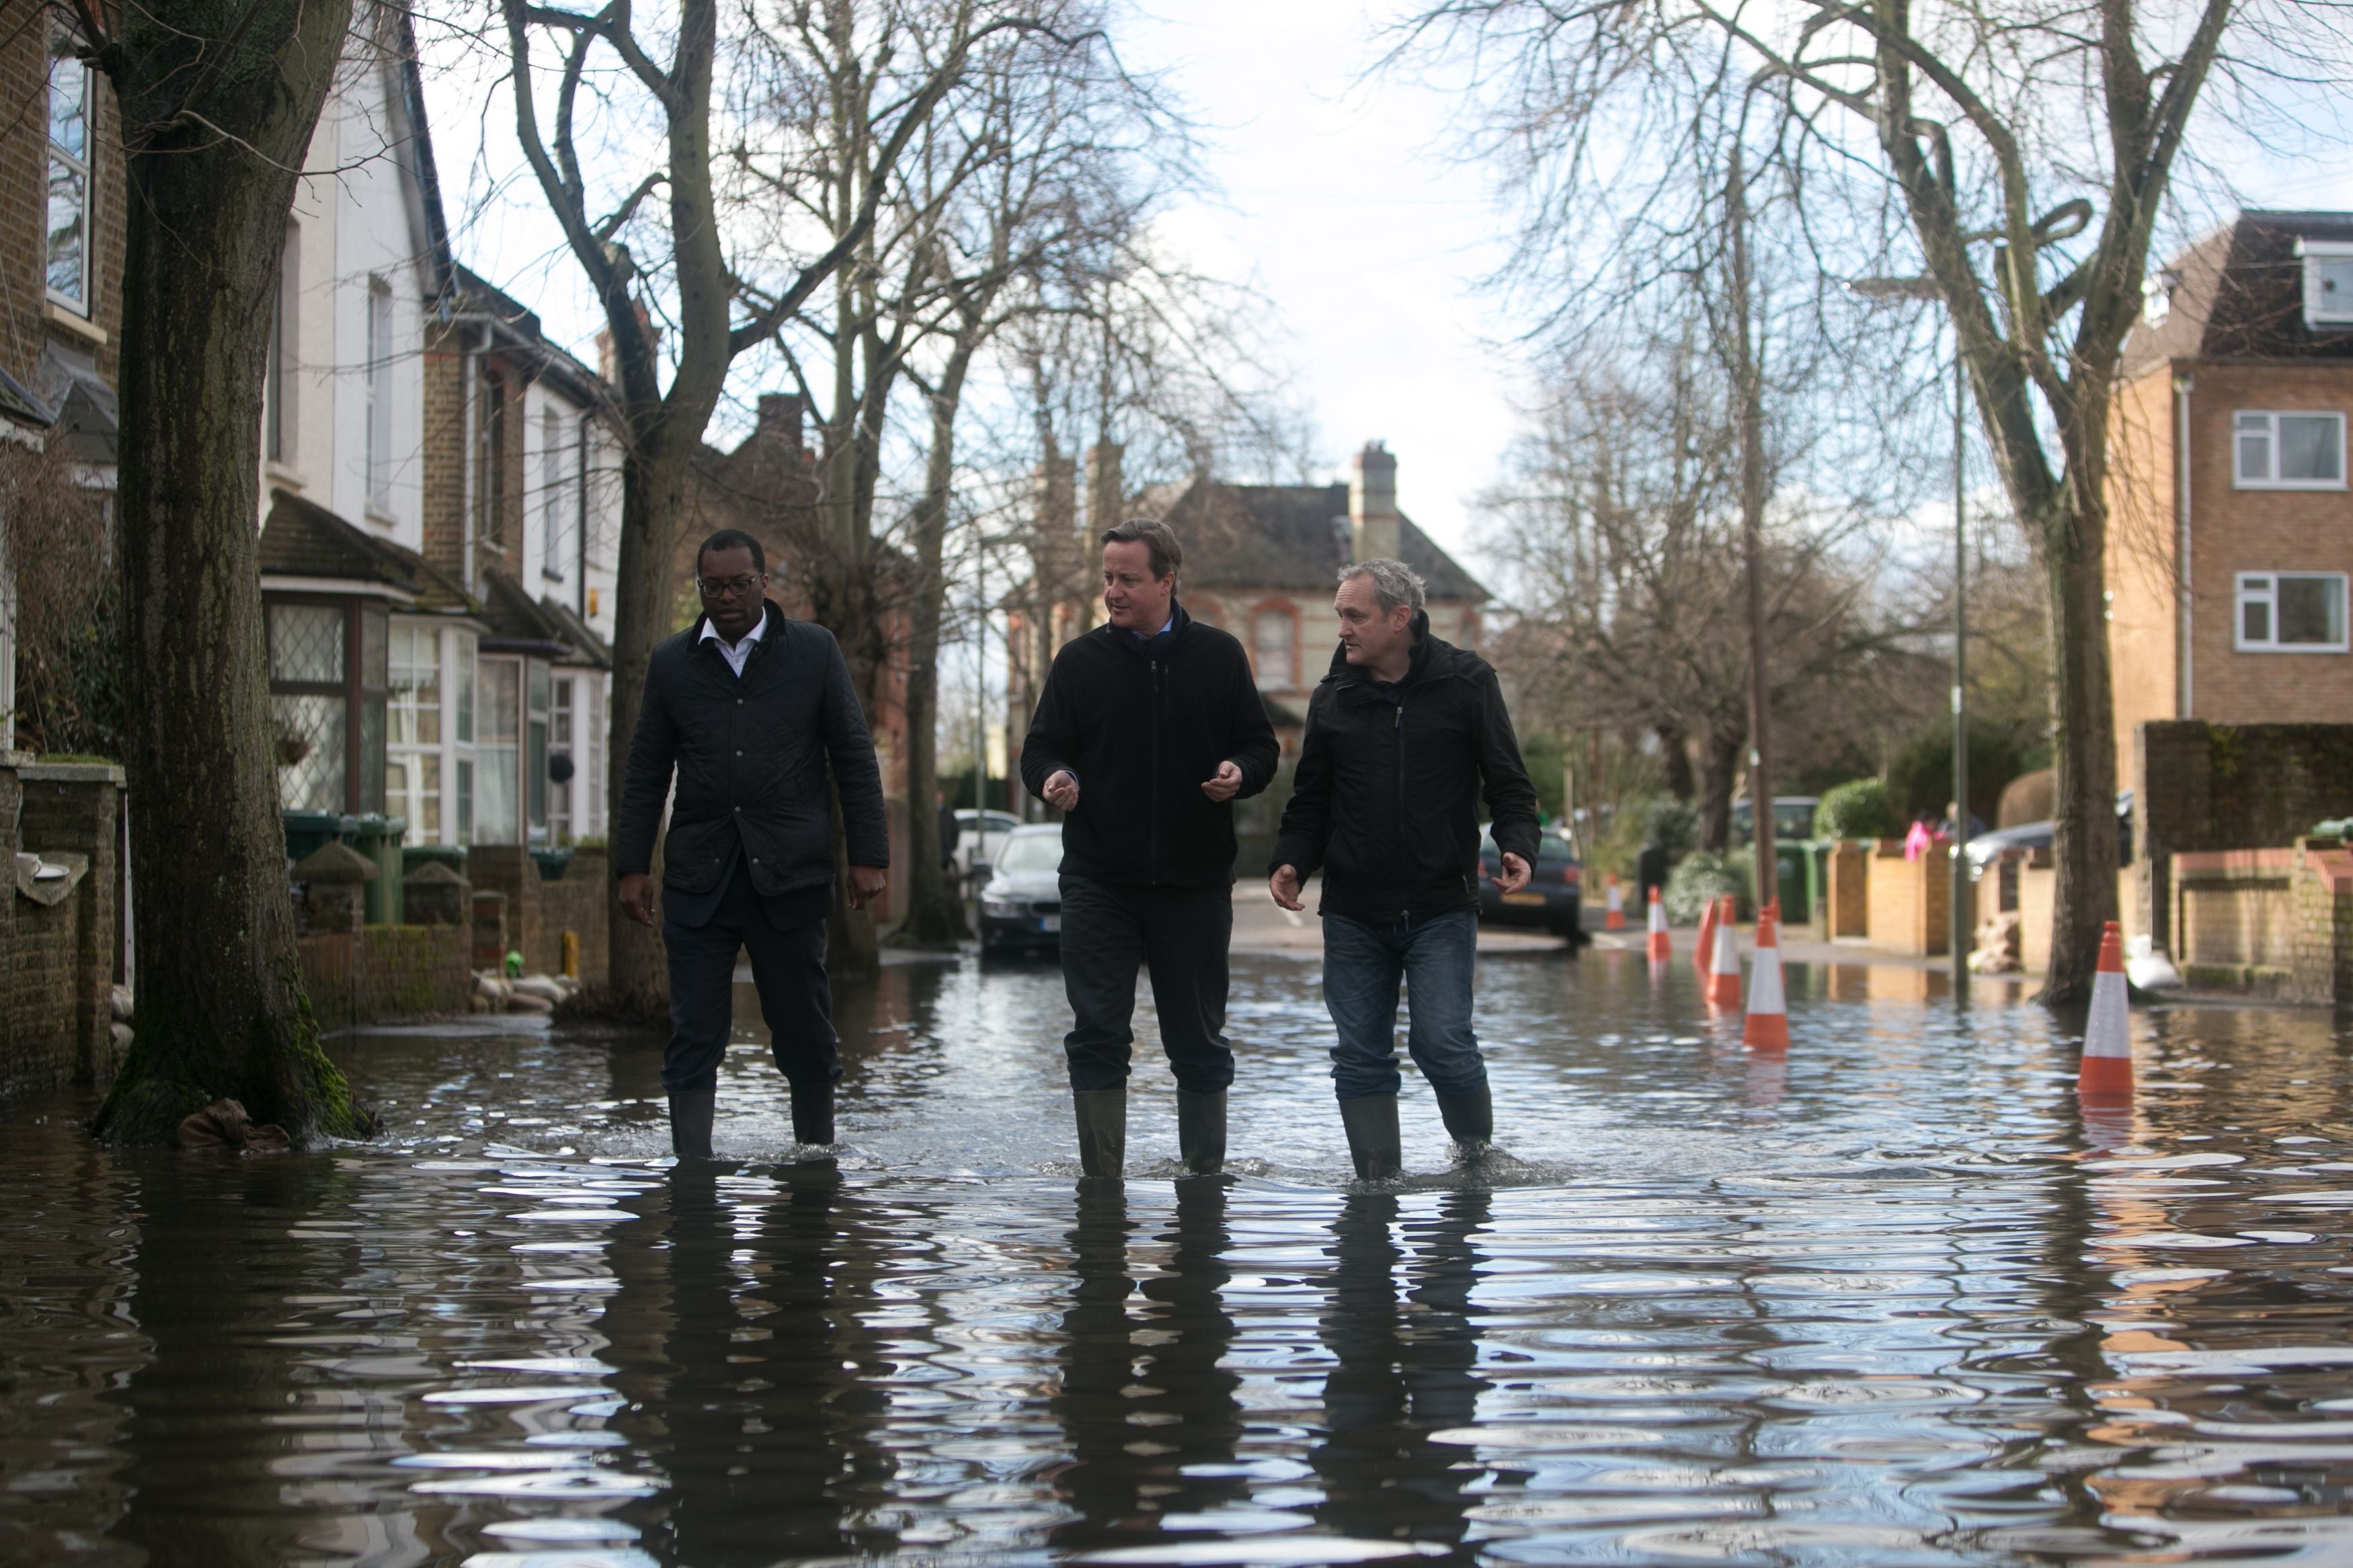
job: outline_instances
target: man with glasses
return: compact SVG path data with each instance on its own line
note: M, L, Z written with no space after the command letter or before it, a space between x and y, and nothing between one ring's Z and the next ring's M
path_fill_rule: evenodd
M860 907L883 893L889 859L883 792L872 742L838 642L823 626L787 618L765 596L765 550L754 537L732 528L711 535L697 552L697 582L704 612L691 626L658 645L650 658L616 827L619 898L629 917L650 928L656 902L650 870L655 837L675 778L660 892L673 1024L661 1077L668 1095L674 1152L681 1160L711 1159L717 1073L728 1041L736 955L747 952L777 1067L790 1083L795 1138L804 1146L833 1143L833 1089L840 1069L825 966L826 924L834 904L830 795L838 790L847 840L850 905Z

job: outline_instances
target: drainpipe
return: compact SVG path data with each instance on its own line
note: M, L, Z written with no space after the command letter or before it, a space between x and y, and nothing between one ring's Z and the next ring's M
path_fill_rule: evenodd
M2185 720L2194 716L2194 647L2192 640L2192 505L2191 501L2190 400L2194 388L2194 374L2178 373L2172 380L2176 418L2176 473L2175 478L2178 679L2177 716Z

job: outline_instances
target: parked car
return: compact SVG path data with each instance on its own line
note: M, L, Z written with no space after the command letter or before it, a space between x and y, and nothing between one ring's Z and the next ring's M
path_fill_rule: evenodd
M959 879L974 875L976 861L984 872L1002 847L1006 837L1024 825L1018 816L994 808L984 812L963 807L954 813L959 828L957 842L951 858ZM981 853L982 830L985 826L987 839L985 854Z
M2054 823L2046 820L1972 835L1967 847L1972 881L1979 879L1987 868L2004 851L2050 848L2054 840ZM2116 805L2118 832L2119 867L2130 867L2133 858L2132 821L2133 790L2119 791Z
M1817 796L1777 795L1774 799L1775 837L1778 840L1800 840L1812 837L1814 819L1820 802ZM1744 798L1734 803L1732 809L1732 833L1736 841L1746 842L1752 839L1753 802Z
M1015 826L1000 843L992 837L991 874L980 895L980 934L984 954L1019 950L1058 952L1061 913L1059 874L1062 853L1061 830L1057 823Z
M1540 926L1577 941L1581 935L1581 866L1572 837L1556 829L1548 829L1539 836L1538 854L1528 886L1515 893L1503 894L1494 882L1502 870L1501 853L1490 832L1482 830L1481 848L1480 920L1494 923Z

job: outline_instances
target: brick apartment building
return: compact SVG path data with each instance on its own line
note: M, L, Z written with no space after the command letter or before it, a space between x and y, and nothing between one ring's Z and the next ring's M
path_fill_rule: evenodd
M2348 646L2348 578L2353 578L2353 493L2348 490L2347 423L2353 411L2353 213L2246 212L2177 256L2151 282L2147 315L2127 342L2112 424L2108 581L2119 780L2133 779L2134 727L2141 721L2192 718L2221 723L2353 722L2353 653Z

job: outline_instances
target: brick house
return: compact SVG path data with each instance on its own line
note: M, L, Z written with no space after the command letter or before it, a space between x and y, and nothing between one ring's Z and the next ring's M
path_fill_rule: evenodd
M1478 647L1487 591L1397 507L1395 457L1376 440L1353 456L1349 480L1323 486L1237 485L1204 477L1147 496L1138 511L1174 526L1185 551L1181 599L1191 616L1229 631L1242 641L1288 753L1295 753L1308 697L1326 673L1335 641L1331 606L1338 569L1350 561L1386 557L1402 560L1425 579L1431 634L1461 647Z
M0 439L31 443L65 442L86 484L111 490L115 459L115 384L121 325L126 195L119 122L111 86L77 53L82 43L61 10L27 12L0 37L0 100L17 108L0 122ZM0 532L0 753L13 750L16 700L15 591Z
M545 340L534 315L455 262L439 195L413 39L404 15L379 12L375 33L355 35L309 151L308 167L338 171L299 184L287 237L284 280L273 322L263 411L262 584L285 809L397 816L408 844L558 844L603 833L611 583L618 528L618 447L600 379Z
M2127 342L2110 427L2108 592L2119 781L2132 780L2136 724L2188 718L2231 724L2353 722L2353 654L2348 643L2348 580L2353 576L2353 493L2347 489L2347 422L2353 414L2353 213L2246 212L2175 257L2151 281L2147 314Z

